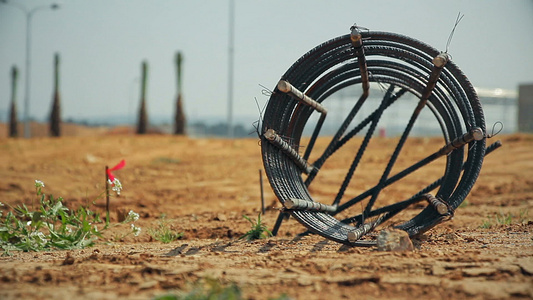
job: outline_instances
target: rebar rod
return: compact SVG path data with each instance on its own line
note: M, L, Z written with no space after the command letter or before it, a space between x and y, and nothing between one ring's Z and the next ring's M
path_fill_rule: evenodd
M385 170L382 175L374 193L368 203L365 209L365 213L369 213L383 188L392 169L406 140L409 135L411 130L421 111L425 106L436 84L444 66L448 60L448 53L442 53L433 58L433 67L428 81L420 98L420 100L417 106L413 112L405 129L389 161Z
M474 140L479 140L483 138L483 134L480 128L476 127L441 148L437 151L433 153L409 167L386 179L386 180L382 185L383 188L397 181L414 172L424 166L432 162L441 156L449 154L452 150L456 149L464 145L464 142L468 143ZM376 192L379 184L353 198L339 206L337 212L343 211L345 209L360 201Z
M327 109L318 102L312 99L308 96L303 93L293 86L287 81L283 80L280 80L277 86L278 90L287 94L301 102L313 108L322 114L327 115Z
M313 170L313 166L311 165L298 154L296 150L295 150L286 142L272 129L268 129L263 135L268 141L277 147L291 159L299 168L303 173L309 174Z
M314 163L315 167L306 180L305 184L308 186L316 175L319 169L326 160L335 150L333 150L336 144L343 135L349 125L355 116L359 111L362 105L368 97L370 88L368 70L363 44L362 35L357 26L352 26L350 37L353 49L358 60L358 64L360 72L363 93L341 125L337 132L324 152L316 162Z
M369 123L373 120L378 112L379 108L374 111L362 121L354 128L350 132L338 139L333 139L330 145L331 152L325 151L320 158L319 158L313 163L314 169L318 172L323 163L332 155ZM403 88L393 95L389 100L385 108L386 109L403 95L404 95L407 90ZM315 176L309 176L305 182L306 186L309 186L315 177L316 173ZM309 155L307 152L310 148L306 150L306 156L303 158L308 159Z
M303 157L304 160L307 161L321 129L327 115L327 109L318 102L311 98L301 91L292 85L287 81L282 79L278 82L277 87L278 90L289 95L299 101L299 102L311 107L317 111L321 113L320 118L316 125L306 150Z
M386 221L398 213L402 210L407 206L401 208L397 208L393 210L388 211L380 215L376 221L368 223L359 225L355 230L347 234L347 238L349 242L354 243L365 235L374 230L378 226ZM453 213L449 209L447 204L446 204L439 199L430 194L424 194L410 201L410 204L418 202L425 200L435 207L436 210L442 215L450 215Z
M303 200L303 199L290 198L285 200L284 204L285 208L292 210L299 210L316 211L330 213L335 212L337 207L334 205L328 205L314 201Z
M452 151L456 149L460 148L469 143L473 141L477 141L482 140L485 136L481 128L477 127L475 127L468 132L457 138L440 149L438 152L441 155L446 155L448 154Z
M374 221L368 223L362 224L359 226L354 230L347 233L347 238L349 242L353 243L357 241L363 237L365 235L372 231L378 226L384 222L386 216L384 215L379 217Z
M346 189L351 180L356 169L362 157L379 121L387 105L390 100L392 93L394 89L394 85L391 85L387 91L384 97L371 122L371 124L359 149L349 169L332 205L338 205L343 196Z
M379 108L378 108L373 112L352 130L340 139L333 149L333 151L330 155L332 154L339 149L349 140L353 137L363 128L375 118L375 116L378 112ZM403 95L407 90L405 89L401 89L400 91L392 95L392 96L386 104L385 110L386 109Z
M395 210L402 210L410 205L420 201L420 197L425 194L439 186L444 178L444 175L432 183L421 190L409 199L376 209L370 212L366 217L371 217ZM485 156L491 153L495 150L502 146L502 142L498 140L486 148ZM361 222L363 218L362 214L344 219L340 222L347 223ZM337 208L336 214L340 212L348 207L342 205ZM358 198L362 195L367 194L363 199L370 195L372 188L355 198ZM465 168L465 164L462 165L462 171Z
M308 160L311 152L317 139L323 124L325 120L326 114L321 114L319 119L307 146L303 158L305 159L303 160Z
M276 236L282 223L284 218L290 215L287 213L282 211L279 213L274 226L271 232L273 236Z
M446 203L440 199L428 193L423 195L423 197L427 200L430 205L434 207L437 212L442 215L446 215L451 213L451 211Z
M383 187L386 187L412 173L443 155L448 154L441 150L446 149L455 142L455 140L449 143L438 151L434 153L419 161L413 165L403 170L388 178L385 182ZM338 206L336 214L357 203L362 200L371 195L375 192L379 185L376 185L371 188L367 190L355 197ZM445 177L443 176L428 186L424 191L430 191L439 186L441 182ZM485 155L486 155L493 151L501 146L501 142L498 141L488 146ZM476 127L469 132L458 138L456 140L459 139L463 140L465 136L471 136L469 135L478 136L479 139L478 130L479 128ZM463 163L462 170L465 166Z
M352 26L351 29L350 39L356 55L358 59L359 67L361 75L361 81L364 95L368 97L370 87L369 82L369 77L364 48L363 45L363 41L361 32L357 26Z

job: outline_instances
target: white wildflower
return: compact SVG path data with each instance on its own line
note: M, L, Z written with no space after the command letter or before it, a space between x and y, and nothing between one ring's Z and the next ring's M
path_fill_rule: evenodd
M0 207L3 206L5 205L1 202L0 203Z
M32 223L31 219L29 222L28 220L27 224L26 222L27 226L30 226Z
M140 232L141 232L141 228L139 227L137 227L133 224L131 224L131 228L133 233L135 236L139 236Z
M32 232L30 235L30 237L36 237L35 241L36 239L40 240L37 242L41 243L45 243L49 241L48 240L43 233L39 231L40 232Z
M41 241L46 242L47 240L45 236L42 232L38 232L37 235L41 240Z
M114 178L114 179L112 182L109 178L108 181L108 183L111 187L112 185L112 191L116 192L117 195L120 195L120 193L123 188L121 182L117 179L119 178Z
M113 182L113 186L112 190L116 192L118 196L119 194L120 196L121 189L122 191L122 186L119 180L117 179L119 178L115 178Z
M44 188L45 186L43 182L39 180L35 180L35 187L38 188Z
M138 220L139 218L139 214L134 212L135 211L130 210L127 215L124 222L134 222Z

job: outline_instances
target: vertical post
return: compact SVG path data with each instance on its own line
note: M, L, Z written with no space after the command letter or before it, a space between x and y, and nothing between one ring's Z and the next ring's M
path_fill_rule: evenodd
M30 46L31 40L31 21L32 13L26 13L26 57L25 88L24 111L24 138L31 138L30 119L29 115L30 89L30 68L31 70L30 63L31 59L30 58L31 44Z
M105 167L105 184L106 190L105 188L106 198L106 229L109 225L110 221L110 213L109 209L110 199L109 177L108 169L109 169L107 165Z
M174 133L177 135L185 135L185 128L186 120L185 115L183 110L182 95L182 63L183 57L181 53L177 51L176 58L177 82L177 94L176 105L175 124Z
M59 89L59 54L56 52L54 60L54 89L52 109L50 119L50 135L55 137L59 137L61 135L60 131L61 115L60 98Z
M9 133L9 137L18 137L18 119L17 114L16 95L16 91L18 74L18 70L16 66L13 66L12 69L12 95L11 99L10 118Z
M264 215L266 211L265 208L264 195L263 184L263 180L262 171L263 170L259 169L259 177L260 185L261 203L261 211L263 215Z
M139 112L138 126L137 130L137 134L146 134L147 132L148 122L148 118L146 110L146 90L147 74L147 70L148 66L146 61L143 61L142 66L142 70L141 93L141 100Z
M234 74L233 70L234 60L234 0L230 0L229 5L229 29L228 52L228 100L227 133L228 137L232 138L234 133L233 130L233 78Z
M39 6L29 10L24 6L17 3L12 3L5 0L0 0L0 3L7 4L18 9L24 13L26 18L26 48L25 54L26 58L25 73L25 87L24 110L24 136L27 138L31 137L30 122L29 110L30 104L30 74L31 66L30 68L31 52L30 54L31 46L31 23L33 14L38 11L48 8L54 10L59 9L59 5L54 3L48 6Z

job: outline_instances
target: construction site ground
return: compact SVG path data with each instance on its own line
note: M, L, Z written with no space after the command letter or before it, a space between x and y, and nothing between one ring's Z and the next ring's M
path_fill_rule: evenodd
M462 206L458 208L453 219L439 225L413 240L415 251L392 252L379 251L374 247L347 247L315 235L297 236L306 229L292 218L284 222L276 237L252 241L238 239L251 228L243 214L255 220L260 210L259 171L263 168L258 138L238 139L193 138L154 134L138 136L123 128L93 128L71 127L66 136L59 138L40 137L11 139L0 137L0 202L14 205L36 201L34 180L44 181L44 193L63 197L65 205L72 208L94 202L94 210L104 213L105 165L112 166L124 159L127 166L115 172L124 188L120 197L111 198L112 227L90 248L66 251L14 252L0 257L0 299L150 299L169 293L187 292L201 279L212 278L224 285L237 284L245 299L270 299L284 295L295 299L533 299L533 136L522 134L498 136L488 142L501 138L503 146L486 157L479 179ZM371 168L356 175L357 186L368 187L375 183L372 165L386 160L397 137L373 139L364 161ZM261 219L271 229L282 207L270 188L267 178L263 175L266 212ZM442 138L412 138L403 159L427 153L443 144ZM183 233L183 237L170 243L157 242L148 232L158 227L163 217L170 229ZM136 225L142 228L141 235L117 238L130 230L129 224L117 224L118 213L130 210L141 214ZM321 199L328 199L336 190L323 180L313 192ZM406 186L400 184L387 192L387 199L403 199ZM438 164L421 171L422 176L439 177L442 173ZM339 163L339 172L331 172L329 179L343 180L346 164ZM316 147L327 145L328 138L320 139ZM414 206L413 214L421 209Z

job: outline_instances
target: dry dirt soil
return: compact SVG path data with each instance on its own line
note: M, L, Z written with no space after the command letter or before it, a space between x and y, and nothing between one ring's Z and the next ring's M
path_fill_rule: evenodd
M451 221L441 224L414 240L415 251L383 252L373 248L348 248L315 235L297 236L306 229L293 219L285 221L276 237L250 242L237 239L251 227L243 215L255 218L260 210L259 170L263 168L258 139L194 139L164 135L134 136L125 129L83 129L79 135L71 127L68 135L60 138L37 137L30 139L8 139L0 136L0 201L11 205L35 201L34 179L44 181L46 193L64 197L66 206L73 207L95 200L95 210L104 211L104 200L98 197L104 189L104 169L126 159L126 167L114 173L122 182L124 189L120 197L110 199L113 223L117 222L117 212L133 210L142 216L136 223L143 229L140 236L115 239L120 233L130 230L126 224L113 227L91 248L70 251L12 252L11 256L0 256L0 299L149 299L171 292L188 290L195 281L208 277L218 279L223 285L233 283L239 286L245 299L269 299L285 294L295 299L533 299L533 135L496 136L504 142L502 147L486 157L481 174L474 188ZM147 231L157 227L163 213L171 228L184 233L184 238L166 244L153 240ZM271 229L281 207L264 177L267 212L262 218ZM373 140L366 163L377 163L389 154L386 146L394 143L394 137ZM406 158L439 145L440 139L412 139ZM405 186L399 186L387 193L387 198L400 198ZM331 171L328 178L342 180L346 165L338 172ZM439 169L428 167L423 176L440 177ZM375 182L360 175L356 178L363 187ZM327 182L316 192L318 197L328 196ZM328 140L322 140L317 144L324 146Z

